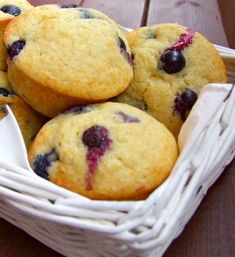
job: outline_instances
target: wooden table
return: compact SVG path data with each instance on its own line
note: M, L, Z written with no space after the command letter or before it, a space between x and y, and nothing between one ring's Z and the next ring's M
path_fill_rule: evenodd
M192 218L179 238L175 240L163 257L235 257L235 221L234 217L235 211L235 176L234 172L235 168L235 159L210 190L195 214ZM87 0L83 1L61 0L54 0L54 3L79 3L84 7L88 7L95 8L104 12L124 26L131 28L163 22L177 22L195 29L205 35L214 43L227 46L227 41L222 24L217 2L216 0L170 0L166 1L162 0L114 0L110 1L106 0ZM19 229L0 219L0 257L59 257L61 255L51 250L23 232ZM52 3L53 0L30 1L36 5L48 3Z

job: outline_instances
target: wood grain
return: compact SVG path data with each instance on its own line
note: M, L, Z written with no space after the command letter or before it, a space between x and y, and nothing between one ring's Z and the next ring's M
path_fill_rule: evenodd
M224 29L226 33L228 41L230 47L235 49L235 21L234 17L235 11L235 1L233 0L218 0L219 5L224 26Z
M124 26L133 28L138 27L142 24L141 23L143 16L145 5L145 0L130 0L126 1L120 0L105 1L99 0L94 1L90 0L54 0L56 1L48 0L33 0L29 1L34 5L39 5L53 3L73 3L80 4L84 7L89 8L93 8L102 11L113 19L120 24Z
M59 254L50 249L39 242L21 230L7 222L2 219L0 219L0 257L61 257L63 256Z
M120 0L104 1L106 0L85 0L83 4L81 5L84 7L94 8L101 11L105 13L115 20L120 24L127 27L134 28L139 27L141 24L143 13L145 6L145 1L143 0L130 0L126 1Z
M176 22L196 30L206 36L211 42L225 46L229 45L228 44L225 34L218 5L217 0L170 0L166 1L158 0L151 0L149 8L148 19L147 23L150 24L170 22Z

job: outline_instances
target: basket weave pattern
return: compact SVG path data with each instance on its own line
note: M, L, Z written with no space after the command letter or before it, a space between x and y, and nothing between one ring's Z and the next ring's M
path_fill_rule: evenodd
M233 159L235 152L235 89L228 98L223 103L216 114L205 129L196 137L191 139L191 143L182 152L170 177L144 201L128 201L124 202L94 201L90 200L59 187L41 178L25 169L11 164L7 167L0 162L0 216L11 223L19 227L51 248L66 256L75 257L161 257L174 238L178 236L200 203L209 188L221 174L227 164ZM221 46L216 46L226 64L230 82L235 82L235 51Z

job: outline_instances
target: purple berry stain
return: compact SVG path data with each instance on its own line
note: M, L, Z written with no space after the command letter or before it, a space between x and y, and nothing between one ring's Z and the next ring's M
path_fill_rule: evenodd
M185 90L181 93L177 95L174 101L174 112L177 112L180 116L182 121L185 121L188 113L192 108L197 99L197 95L195 91L191 90L192 89L185 88Z
M82 137L82 141L88 148L87 154L86 155L86 159L88 166L88 171L86 179L86 190L90 191L91 190L93 189L93 180L100 160L107 150L109 150L111 145L112 141L109 136L109 133L106 127L95 125L86 130L83 134Z
M117 115L121 117L124 122L129 123L139 123L140 121L138 118L130 116L125 113L121 111L119 111L118 110Z
M127 51L127 49L125 43L121 37L118 37L118 43L120 50L120 52L131 66L135 65L133 64L133 60L132 55L130 55Z
M13 58L19 54L24 47L26 43L25 44L25 40L17 40L19 41L15 41L12 45L8 46L7 50L9 58L12 60Z
M56 161L60 159L59 158L58 154L54 148L52 151L44 155L37 155L33 163L32 167L36 174L43 178L49 180L48 169L51 165L51 163Z
M12 5L6 5L2 6L0 10L5 13L12 14L10 15L17 16L21 14L21 9L19 7Z
M169 48L166 50L172 50L181 51L183 50L191 44L192 44L192 42L195 32L191 29L188 28L186 32L186 33L181 34L178 41L173 45Z

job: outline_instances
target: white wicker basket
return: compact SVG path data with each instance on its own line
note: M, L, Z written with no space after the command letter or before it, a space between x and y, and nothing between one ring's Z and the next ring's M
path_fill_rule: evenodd
M0 136L0 216L11 223L19 227L49 247L66 256L76 257L161 257L174 238L179 235L210 187L222 172L227 164L233 159L235 151L235 89L231 93L225 100L221 102L216 113L195 133L191 135L178 160L170 177L144 201L127 201L123 202L99 201L92 201L57 186L37 176L30 170L23 154L25 154L21 139L13 145L7 145L11 148L5 159L1 157L6 148L7 140L19 132L11 115L6 116L12 126L7 128L8 135ZM226 64L230 82L235 82L235 51L224 47L216 46ZM16 149L22 151L22 155L17 155Z

